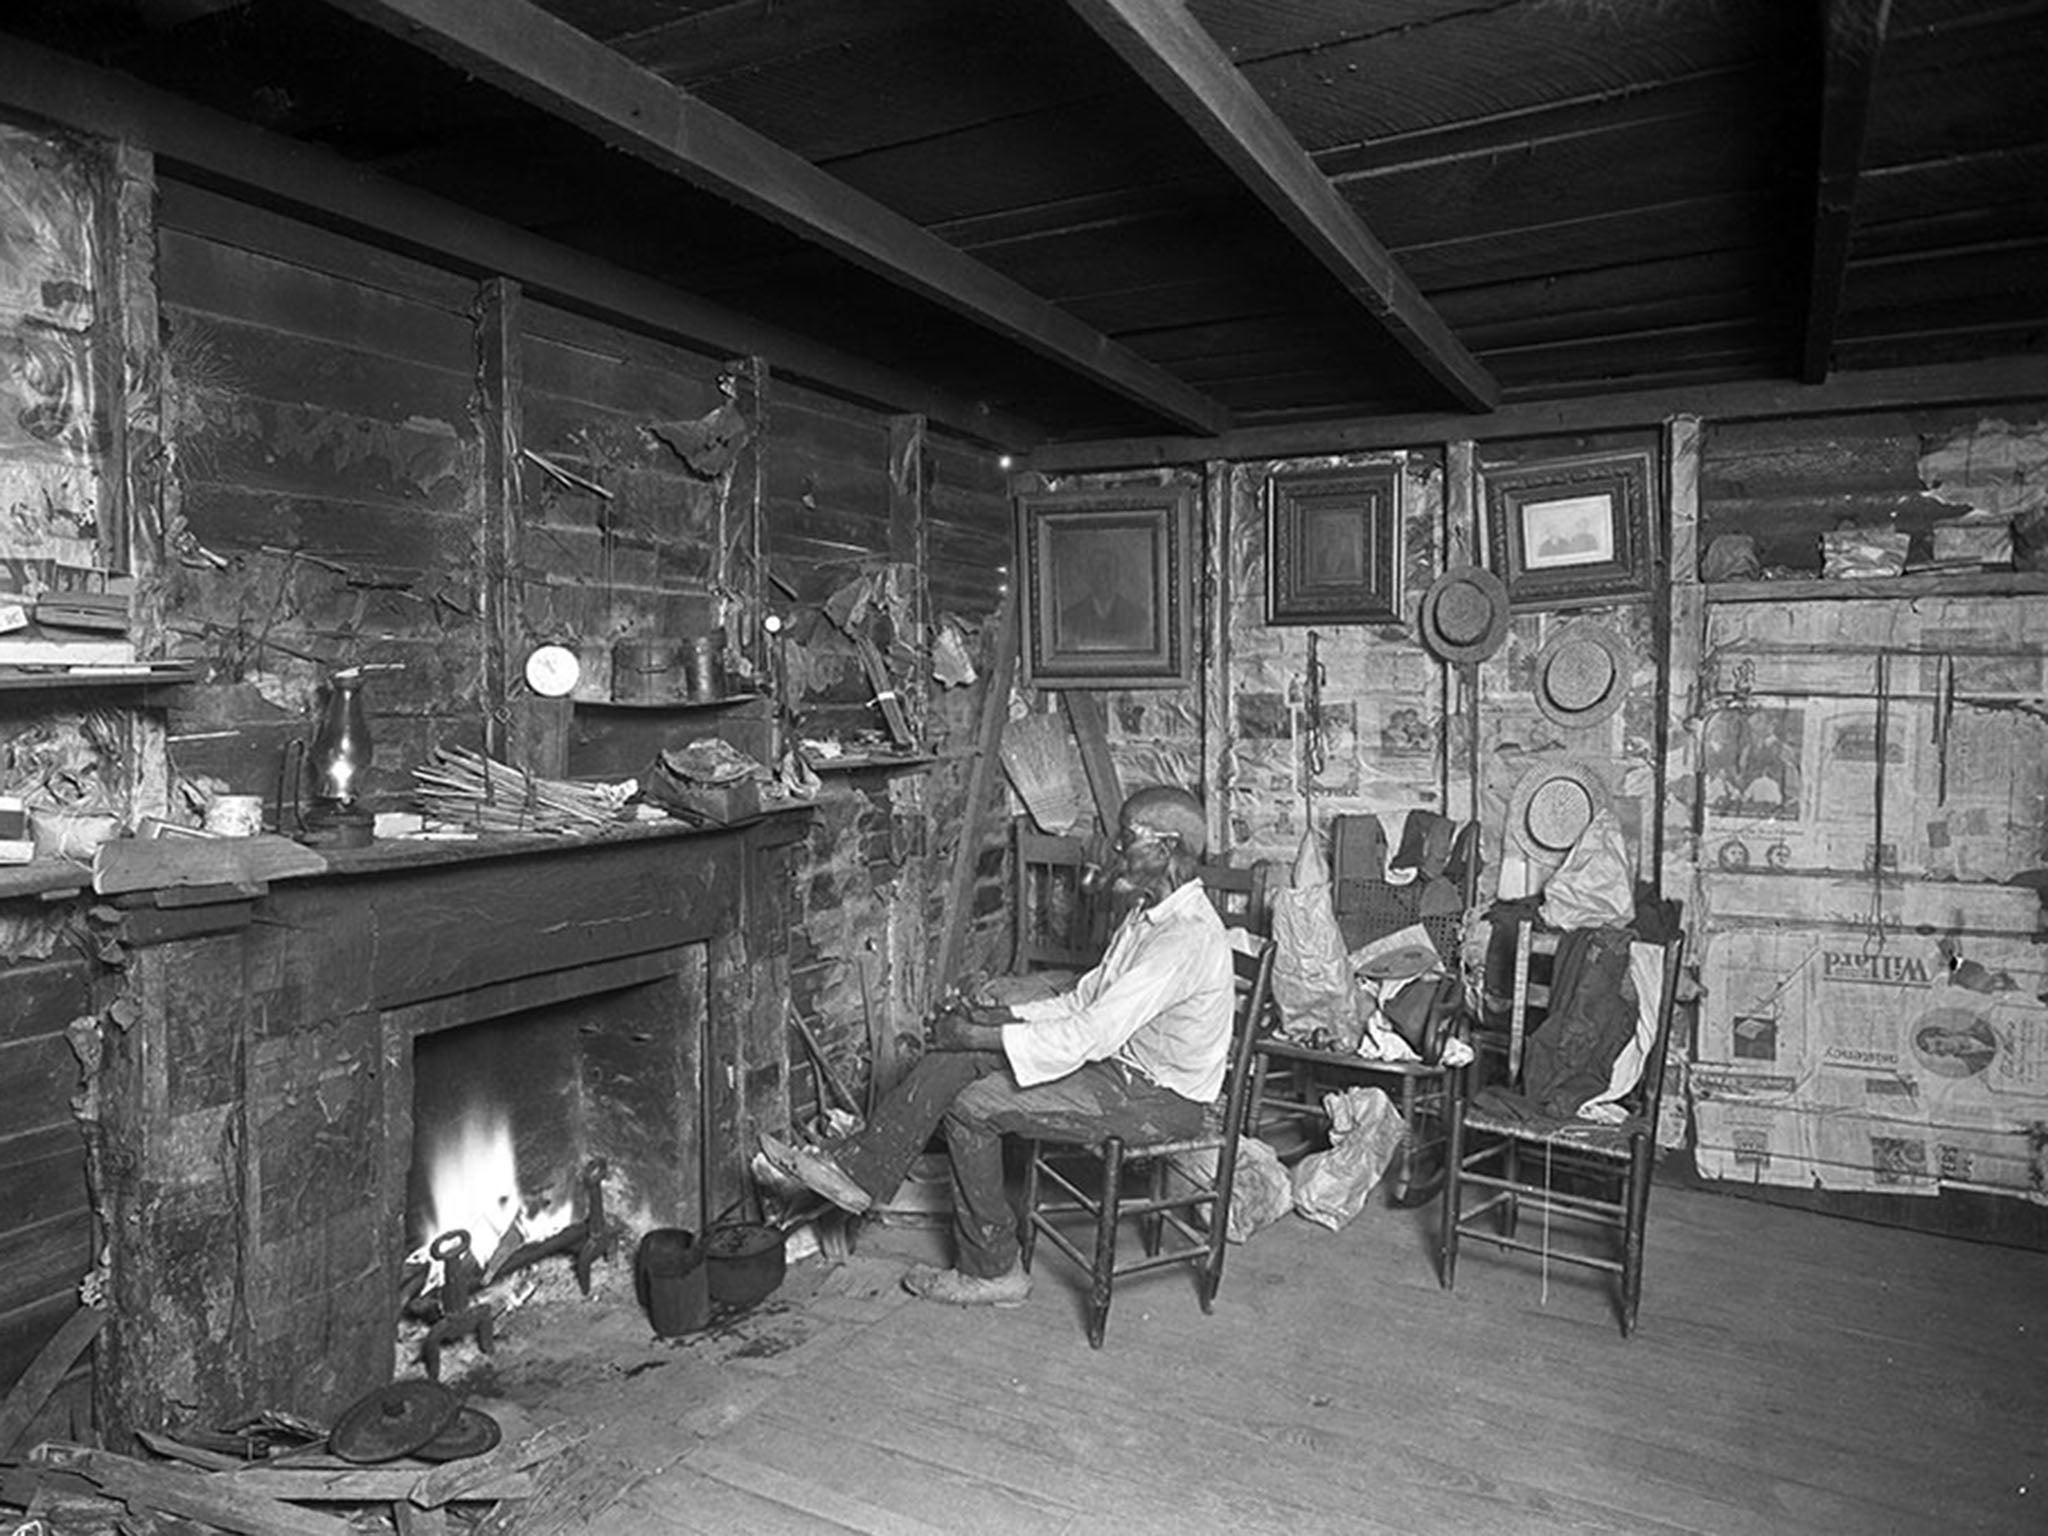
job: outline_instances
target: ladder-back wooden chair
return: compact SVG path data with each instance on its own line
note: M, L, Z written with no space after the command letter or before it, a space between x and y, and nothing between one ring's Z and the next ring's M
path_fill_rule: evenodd
M1468 1100L1462 1071L1450 1097L1446 1171L1440 1205L1440 1278L1444 1289L1453 1289L1462 1240L1469 1237L1540 1257L1543 1263L1592 1268L1618 1277L1620 1326L1625 1337L1633 1331L1639 1307L1648 1205L1656 1152L1656 1131L1684 940L1676 936L1664 947L1648 996L1637 996L1641 1073L1616 1102L1623 1117L1616 1123L1537 1113L1511 1113ZM1528 1039L1550 1007L1551 986L1537 976L1538 961L1554 961L1562 934L1538 931L1526 920L1519 926L1507 1053L1509 1087L1520 1088L1528 1063ZM1519 1224L1524 1208L1542 1224L1532 1239Z
M1389 1094L1409 1131L1382 1181L1392 1204L1412 1207L1426 1202L1438 1193L1444 1161L1450 1076L1430 1049L1423 1060L1394 1061L1363 1058L1357 1052L1321 1048L1274 1034L1259 1042L1250 1101L1251 1127L1275 1142L1290 1159L1319 1144L1329 1122L1324 1096L1355 1085L1377 1086ZM1384 850L1374 816L1348 815L1332 818L1330 837L1334 913L1348 949L1420 921L1447 965L1458 963L1458 915L1421 916L1421 885L1389 886L1382 883Z
M1134 1274L1188 1262L1196 1267L1198 1300L1204 1313L1211 1311L1225 1261L1228 1218L1247 1094L1252 1045L1268 1009L1274 945L1265 938L1250 952L1233 948L1237 996L1231 1051L1223 1092L1200 1136L1134 1144L1110 1136L1090 1145L1044 1140L1028 1141L1022 1261L1028 1271L1040 1236L1090 1274L1086 1335L1092 1347L1101 1348L1115 1282ZM1119 1229L1126 1220L1137 1221L1142 1253L1119 1258ZM1076 1162L1094 1163L1098 1178L1087 1187L1089 1170L1075 1167ZM1213 1175L1201 1171L1213 1156Z
M1013 831L1013 949L1011 969L1017 974L1048 970L1087 971L1102 958L1110 930L1111 905L1107 896L1082 889L1087 849L1082 839L1045 834L1030 826L1026 818L1018 818Z
M1436 1060L1381 1060L1293 1041L1270 1033L1257 1042L1248 1107L1248 1126L1276 1143L1285 1160L1320 1143L1298 1140L1292 1132L1326 1132L1330 1119L1323 1100L1327 1094L1354 1085L1377 1086L1389 1094L1409 1131L1382 1179L1390 1203L1404 1208L1422 1205L1438 1193L1446 1162L1448 1105L1452 1073Z
M1237 928L1262 938L1271 932L1270 881L1271 867L1267 861L1259 861L1248 867L1241 868L1222 863L1200 863L1197 873L1213 906L1226 927Z

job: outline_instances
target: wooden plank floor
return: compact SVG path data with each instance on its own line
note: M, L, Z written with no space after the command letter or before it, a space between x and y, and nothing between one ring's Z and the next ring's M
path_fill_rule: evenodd
M1215 1314L1203 1317L1181 1272L1141 1278L1121 1288L1101 1352L1086 1347L1078 1279L1056 1254L1043 1254L1031 1303L1015 1311L963 1313L903 1298L894 1281L907 1260L933 1256L938 1233L868 1228L853 1261L799 1263L772 1304L726 1330L679 1344L652 1343L629 1298L582 1306L578 1321L520 1323L494 1364L495 1388L534 1416L586 1428L584 1472L561 1490L583 1529L618 1536L701 1533L937 1532L1069 1536L1098 1532L1662 1533L1691 1536L2048 1531L2048 1254L1964 1243L1680 1189L1656 1191L1641 1327L1622 1340L1603 1277L1471 1245L1454 1292L1438 1289L1430 1247L1435 1214L1374 1207L1339 1235L1292 1217L1233 1251Z

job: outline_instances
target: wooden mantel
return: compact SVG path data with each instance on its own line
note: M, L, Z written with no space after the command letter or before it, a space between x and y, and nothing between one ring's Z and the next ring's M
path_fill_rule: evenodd
M740 1191L754 1126L787 1120L788 858L808 818L789 814L732 830L380 848L336 856L328 874L279 882L257 901L247 926L134 949L128 962L126 1031L110 1031L103 1089L102 1210L109 1223L113 1320L99 1381L101 1421L118 1445L133 1429L213 1423L272 1407L327 1417L392 1376L411 1136L412 1042L419 1034L525 1009L651 987L633 1006L674 1022L630 1067L650 1085L638 1202L695 1216L701 1188L721 1207Z

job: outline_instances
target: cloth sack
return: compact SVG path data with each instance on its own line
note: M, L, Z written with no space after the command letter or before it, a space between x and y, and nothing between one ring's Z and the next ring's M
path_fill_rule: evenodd
M1271 1145L1253 1136L1240 1136L1225 1238L1232 1243L1245 1243L1257 1230L1278 1220L1292 1208L1293 1194L1288 1174ZM1173 1153L1169 1160L1176 1175L1194 1184L1214 1183L1220 1155L1214 1147L1189 1152ZM1196 1225L1206 1226L1203 1212L1196 1212Z
M1611 809L1596 812L1545 889L1540 913L1545 924L1558 930L1626 926L1634 916L1633 880L1625 836Z
M1282 1033L1287 1037L1348 1051L1357 1049L1363 1028L1360 1000L1335 912L1330 871L1313 829L1304 838L1296 859L1292 887L1273 894L1271 922L1275 951L1272 992L1280 1011Z
M1294 1209L1303 1216L1334 1231L1342 1229L1359 1214L1408 1134L1408 1127L1384 1090L1361 1086L1323 1096L1324 1109L1331 1122L1331 1148L1302 1159L1292 1172Z

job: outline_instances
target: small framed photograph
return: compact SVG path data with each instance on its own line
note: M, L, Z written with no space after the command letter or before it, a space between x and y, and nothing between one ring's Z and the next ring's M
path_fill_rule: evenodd
M1195 496L1189 485L1025 494L1016 498L1024 679L1036 687L1146 688L1185 685L1193 680Z
M1401 477L1399 465L1385 465L1275 475L1268 485L1267 532L1268 624L1277 625L1401 622Z
M1518 608L1560 607L1649 593L1655 568L1656 530L1652 491L1652 459L1648 453L1622 453L1482 468L1489 566L1506 584L1511 604Z

